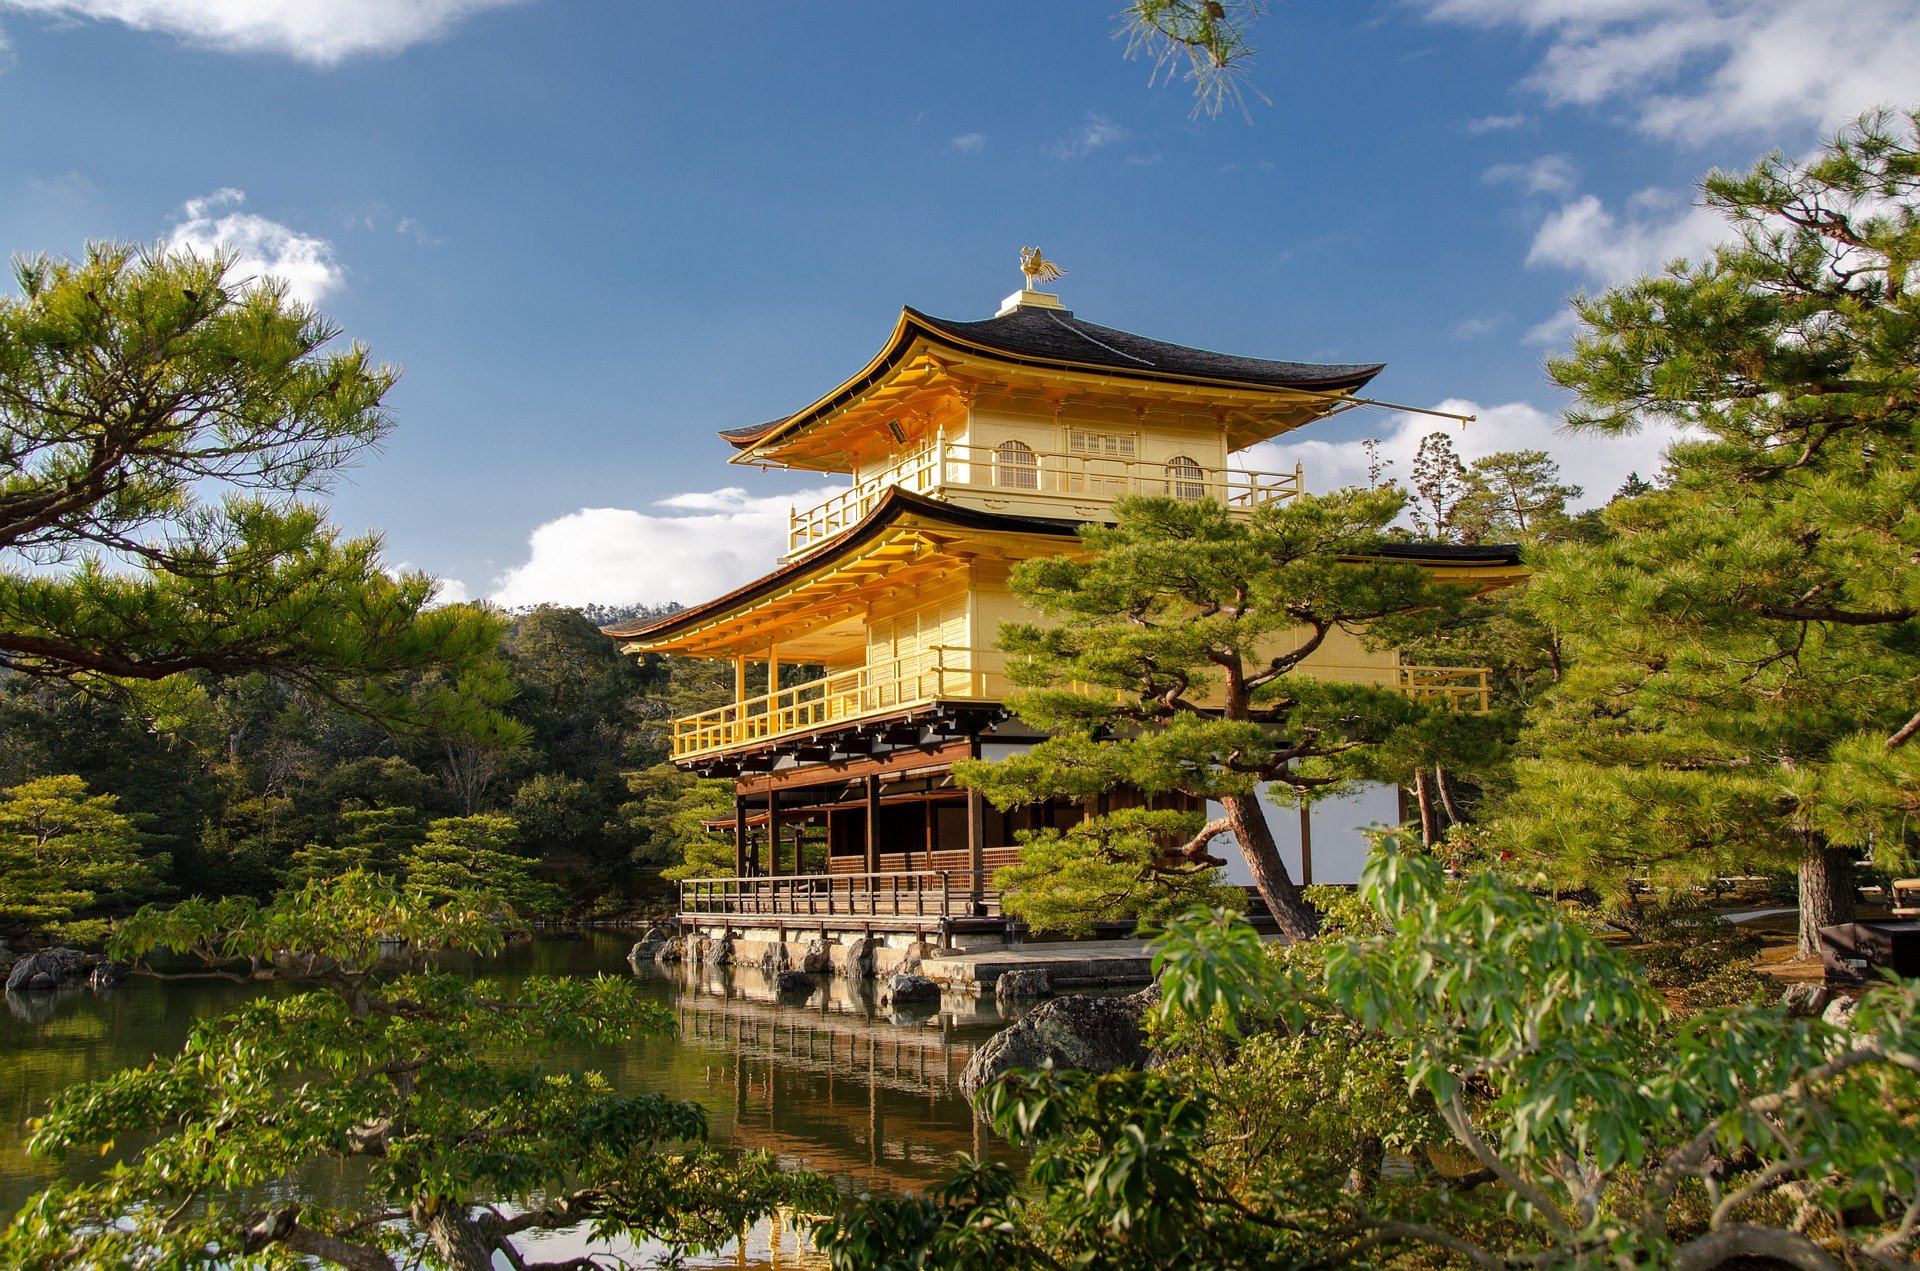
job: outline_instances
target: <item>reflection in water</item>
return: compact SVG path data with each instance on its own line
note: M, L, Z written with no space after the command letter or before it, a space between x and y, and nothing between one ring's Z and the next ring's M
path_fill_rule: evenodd
M829 1173L848 1191L923 1188L949 1175L956 1152L1007 1154L1005 1144L983 1134L955 1082L975 1048L1006 1023L990 1000L951 999L927 1013L893 1013L876 1005L871 982L823 979L804 1002L780 998L761 972L644 967L636 980L643 995L672 1009L680 1028L674 1038L636 1039L620 1047L568 1050L548 1060L555 1069L599 1069L618 1089L654 1091L702 1104L716 1144L771 1150L788 1164ZM209 980L167 984L137 978L113 990L9 996L0 1031L0 1214L9 1214L63 1168L25 1157L25 1124L58 1090L177 1049L196 1020L230 1010L262 989ZM633 974L623 959L631 938L595 932L514 944L493 960L461 962L466 969L510 982L531 975ZM803 1242L791 1229L762 1224L742 1246L708 1265L797 1268ZM353 1170L323 1165L300 1177L298 1189L324 1202L356 1187ZM578 1240L561 1235L530 1248L546 1259L582 1252ZM73 1177L98 1173L106 1161L66 1165Z

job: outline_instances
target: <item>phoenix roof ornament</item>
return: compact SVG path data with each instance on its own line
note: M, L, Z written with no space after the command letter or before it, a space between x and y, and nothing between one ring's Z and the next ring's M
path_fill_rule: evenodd
M1043 256L1040 247L1022 247L1020 251L1021 271L1025 277L1027 290L1034 290L1040 285L1053 282L1068 272Z

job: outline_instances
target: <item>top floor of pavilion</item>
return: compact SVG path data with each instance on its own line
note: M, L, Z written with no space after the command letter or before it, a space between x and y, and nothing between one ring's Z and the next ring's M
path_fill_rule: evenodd
M795 414L720 433L737 451L733 463L845 475L850 486L816 506L792 511L787 559L807 554L855 525L893 488L982 511L1076 522L1100 519L1121 494L1148 494L1218 500L1239 511L1301 492L1301 471L1254 471L1235 457L1249 447L1363 403L1354 394L1383 368L1378 364L1326 365L1219 354L1136 335L1081 320L1053 295L1028 289L1011 295L993 318L965 321L936 318L906 307L882 350L860 371Z

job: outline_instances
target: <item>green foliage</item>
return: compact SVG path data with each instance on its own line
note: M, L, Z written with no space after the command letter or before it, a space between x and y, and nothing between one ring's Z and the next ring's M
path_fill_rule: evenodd
M228 280L229 261L95 243L78 262L39 256L17 264L18 295L0 299L0 442L10 461L0 486L0 667L52 678L152 680L188 672L218 676L263 671L329 695L370 705L395 673L479 657L498 639L498 622L472 607L427 608L434 582L422 574L389 575L376 538L345 539L296 496L324 490L335 472L388 430L383 401L396 376L358 347L327 353L337 330L271 283L240 287ZM197 497L208 486L231 492L216 506Z
M1244 894L1239 888L1220 884L1218 869L1180 857L1176 845L1199 829L1204 818L1196 813L1127 809L1085 820L1066 829L1021 830L1016 836L1022 847L1018 862L995 871L992 883L1002 892L1004 910L1036 930L1081 937L1092 934L1095 921L1158 920L1200 905L1244 907Z
M428 825L424 841L408 856L405 865L407 885L431 901L448 901L464 895L483 895L521 917L551 916L559 909L560 897L554 888L535 879L531 860L515 851L519 830L512 818L497 814L478 815L437 819Z
M1914 705L1920 690L1920 411L1920 314L1908 270L1920 246L1920 123L1878 112L1860 119L1804 163L1773 155L1745 174L1714 173L1703 182L1704 203L1721 211L1738 237L1709 256L1576 303L1584 330L1551 374L1580 398L1572 426L1625 435L1654 418L1688 424L1694 434L1670 450L1663 483L1608 505L1605 541L1547 550L1526 603L1566 641L1570 667L1530 738L1537 759L1519 769L1512 843L1566 881L1613 887L1628 869L1665 888L1716 873L1802 868L1837 902L1804 907L1803 952L1812 949L1811 927L1845 913L1844 851L1871 847L1879 865L1912 859L1906 828L1920 798Z
M296 885L317 880L336 877L354 870L391 876L398 873L405 859L424 842L425 832L418 810L410 807L378 807L346 810L339 815L341 829L333 845L309 843L291 856L286 881Z
M1263 102L1269 100L1246 79L1247 68L1256 51L1249 38L1250 27L1267 10L1265 0L1134 0L1123 10L1121 34L1126 37L1128 57L1147 56L1154 64L1153 79L1170 82L1183 61L1187 69L1183 77L1193 85L1196 112L1217 116L1230 100L1246 116L1245 94L1250 91Z
M262 905L242 900L189 902L168 911L144 910L127 923L113 950L128 959L167 949L244 980L292 981L297 991L260 996L233 1014L200 1024L179 1054L66 1090L31 1128L36 1155L113 1154L119 1142L133 1143L96 1183L56 1182L0 1228L0 1259L13 1266L263 1268L323 1262L347 1267L422 1265L476 1271L498 1254L520 1266L519 1234L585 1225L596 1235L658 1240L681 1252L716 1247L779 1204L823 1204L819 1180L783 1174L763 1155L728 1160L704 1146L706 1119L697 1105L614 1090L597 1074L544 1067L553 1050L671 1029L671 1018L620 979L529 980L512 989L432 970L436 949L497 950L504 936L490 897L451 895L441 904L358 871ZM364 1202L350 1210L308 1203L286 1179L317 1162L356 1162L364 1173Z
M705 822L733 815L734 793L732 782L702 779L667 762L626 776L629 790L637 799L623 806L623 812L633 819L639 844L633 849L635 862L659 871L659 877L670 880L734 875L734 846L729 835L716 834L706 828Z
M153 867L165 869L166 859L146 860L134 824L116 810L117 798L111 794L90 795L82 778L69 775L41 778L0 791L0 931L25 931L66 940L93 940L104 934L106 916L159 890Z
M1357 907L1337 908L1343 931L1271 949L1231 919L1202 913L1170 923L1155 947L1163 998L1153 1026L1163 1060L1148 1074L1029 1073L1003 1082L985 1097L996 1126L1032 1151L1025 1195L970 1170L947 1191L916 1204L856 1207L821 1233L837 1267L858 1255L895 1266L911 1246L955 1251L951 1266L1243 1267L1275 1265L1714 1265L1746 1254L1813 1266L1835 1256L1890 1263L1913 1245L1903 1216L1920 1206L1920 983L1889 983L1870 993L1849 1030L1748 1004L1677 1019L1627 961L1573 916L1486 873L1449 885L1437 863L1385 839L1367 866Z
M1261 783L1274 783L1291 799L1310 800L1338 792L1354 779L1379 776L1388 758L1381 748L1444 710L1416 703L1397 689L1316 679L1301 664L1334 633L1347 633L1371 647L1392 647L1428 633L1465 601L1460 590L1433 583L1418 566L1373 555L1404 502L1394 490L1350 490L1262 505L1242 520L1214 502L1130 497L1115 502L1115 524L1082 527L1085 555L1025 561L1013 570L1011 588L1056 624L1006 624L999 635L1017 691L1010 703L1026 721L1055 734L1025 754L999 762L958 764L956 778L1003 808L1052 796L1087 798L1116 791L1220 801L1273 913L1295 935L1311 934L1314 918L1298 901L1254 796ZM1132 839L1138 894L1191 884L1195 867L1220 863L1204 850L1225 822L1197 834L1182 853L1151 853ZM1049 842L1050 852L1085 848L1089 862L1073 884L1088 892L1089 870L1101 873L1100 895L1121 883L1113 835L1097 830ZM1051 888L1050 878L1037 872L1018 881L1031 894ZM1066 904L1015 896L1011 903L1062 912Z

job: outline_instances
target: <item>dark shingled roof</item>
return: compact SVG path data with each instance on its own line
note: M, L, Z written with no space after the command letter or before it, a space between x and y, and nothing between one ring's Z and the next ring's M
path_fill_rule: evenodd
M1268 387L1306 388L1336 391L1357 389L1383 369L1384 364L1320 364L1241 357L1172 344L1085 322L1068 311L1023 305L1005 315L979 321L956 321L907 310L915 319L938 332L1024 358L1096 365L1138 375L1176 375Z
M941 319L906 307L892 342L863 374L799 414L720 432L721 437L740 450L781 433L789 423L801 427L808 416L844 401L882 377L901 358L916 333L993 353L1015 362L1069 369L1097 367L1116 375L1147 380L1196 380L1238 386L1330 392L1355 392L1383 369L1384 364L1321 364L1240 357L1172 344L1085 322L1064 309L1021 306L1002 316L972 322Z

